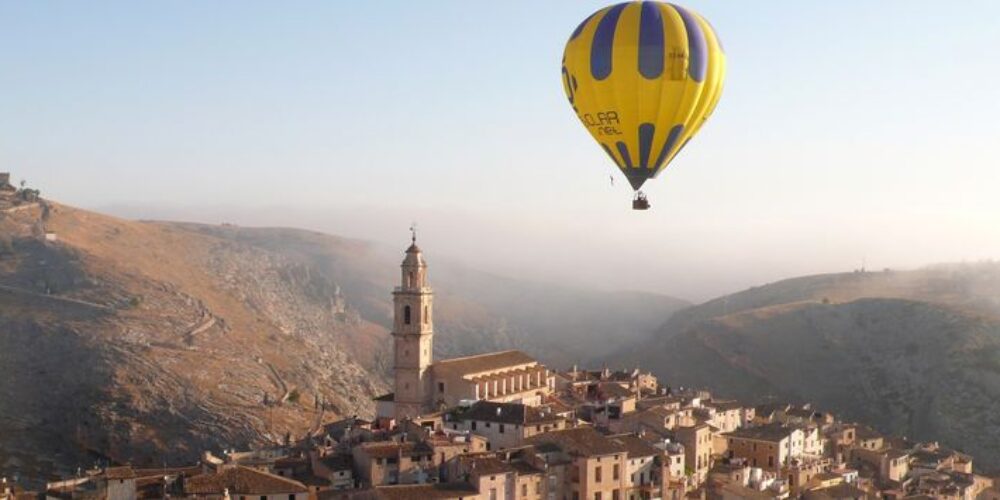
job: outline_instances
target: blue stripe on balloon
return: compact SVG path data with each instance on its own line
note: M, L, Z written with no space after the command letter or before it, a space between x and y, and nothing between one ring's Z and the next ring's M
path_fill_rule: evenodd
M621 164L618 160L614 155L612 151L606 144L602 143L600 143L601 146L616 165L620 168L621 168Z
M671 4L681 17L687 34L689 57L690 57L689 68L690 75L695 81L700 82L704 80L707 70L707 59L708 55L707 42L700 25L691 13L679 6Z
M608 77L612 70L612 53L615 33L618 20L622 11L628 4L623 3L612 6L598 24L593 37L591 51L591 74L597 80L602 80Z
M654 165L654 169L659 169L670 153L682 133L684 129L684 125L675 125L670 131L663 147Z
M655 125L651 123L643 123L638 127L639 150L639 165L643 168L650 168L649 159L652 142L655 132Z
M629 168L633 168L633 166L627 145L622 141L618 141L616 144L618 150L621 155L624 162L625 167Z
M577 38L583 30L587 24L597 13L595 12L582 21L575 30L571 34L570 40Z
M662 14L656 2L643 1L641 8L640 17L638 63L640 73L648 79L658 78L662 73L664 67L665 55L664 35Z

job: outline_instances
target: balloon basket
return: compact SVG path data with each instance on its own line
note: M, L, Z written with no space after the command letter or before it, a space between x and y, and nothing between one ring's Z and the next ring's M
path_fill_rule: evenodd
M638 192L633 200L632 205L633 210L646 210L650 208L650 205L646 197L642 192Z

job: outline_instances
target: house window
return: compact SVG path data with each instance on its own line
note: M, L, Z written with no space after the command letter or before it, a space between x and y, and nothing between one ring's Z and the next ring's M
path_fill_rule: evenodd
M425 324L429 323L429 308L425 304L423 312L423 323Z
M489 500L497 500L497 492L496 488L492 488L490 489Z
M408 305L404 307L404 324L409 325L411 324L411 307Z
M476 421L472 421L471 424L471 430L477 430L477 423Z
M522 488L521 495L522 497L526 497L528 494L528 485L526 484L522 484Z
M614 464L613 467L613 480L615 481L619 480L620 474L620 465L618 464Z
M773 467L774 465L774 458L773 456L769 456L768 459L768 467Z
M445 391L445 386L444 382L439 382L438 384L438 388L440 393L444 393Z
M491 428L491 422L485 422L485 427L487 428Z
M595 481L597 482L601 482L602 480L602 468L598 465L595 469Z
M594 500L601 500L602 498L602 493L600 492L595 492L594 495Z
M505 425L501 423L500 425L499 423L499 433L504 433L505 431Z
M612 500L620 500L620 493L619 489L614 489L612 492Z
M295 494L289 494L288 496L288 500L295 500Z

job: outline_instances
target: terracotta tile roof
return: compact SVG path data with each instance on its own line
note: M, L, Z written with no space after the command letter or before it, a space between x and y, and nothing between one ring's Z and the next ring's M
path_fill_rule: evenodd
M432 370L436 373L449 373L470 376L480 373L539 363L534 358L520 351L513 350L456 358L435 362L432 366Z
M375 488L375 493L378 498L385 500L418 500L469 497L478 495L479 491L466 483L439 483L435 484L423 484L382 486Z
M520 461L516 461L511 463L511 465L517 472L520 476L540 474L544 473L544 470L538 468L528 463Z
M499 459L495 457L469 456L464 456L460 459L468 472L481 476L484 475L503 474L516 471L516 470L511 464Z
M143 478L154 477L160 479L165 475L172 476L177 475L194 476L202 473L202 469L200 465L192 465L194 466L170 467L165 468L161 467L139 468L133 469L137 478Z
M360 445L361 450L369 456L373 458L390 458L400 456L413 456L433 454L433 450L428 444L421 442L405 442L401 443L392 441L384 441L380 442L367 442Z
M741 428L724 435L730 437L747 439L770 442L778 442L787 437L793 432L793 429L785 426L779 423L774 423L765 425L753 427L747 427Z
M303 493L308 492L308 488L300 482L272 474L241 466L235 466L213 473L204 474L192 477L185 481L184 486L185 493L191 495L221 495L227 488L230 494L261 495Z
M660 451L652 446L644 440L633 434L624 434L618 435L608 436L608 439L625 447L629 458L634 458L654 456L660 454Z
M628 389L615 382L609 383L601 383L598 392L605 398L625 398L634 397L634 394Z
M351 455L331 454L320 459L321 462L328 468L333 471L348 470L352 470L353 461Z
M559 421L563 418L545 409L514 403L499 403L487 401L479 401L467 409L459 409L449 415L453 418L463 421L478 421L525 425L539 424L545 422Z
M703 402L702 404L703 406L715 408L718 411L727 411L741 409L745 406L739 402L735 400L728 400L724 401L720 400L712 400L714 401Z
M837 485L828 487L811 490L804 493L803 498L808 499L864 499L869 498L867 492L847 483L842 483Z
M112 467L105 469L104 474L107 479L112 480L129 479L133 479L137 476L131 466L122 466L120 467Z
M607 455L627 452L626 446L620 443L615 443L599 433L591 427L579 427L571 429L550 432L533 436L526 441L532 444L544 444L553 445L565 452L576 455L589 456Z
M866 440L882 438L883 436L877 431L871 427L866 425L861 425L859 424L855 426L856 428L856 439L861 440Z

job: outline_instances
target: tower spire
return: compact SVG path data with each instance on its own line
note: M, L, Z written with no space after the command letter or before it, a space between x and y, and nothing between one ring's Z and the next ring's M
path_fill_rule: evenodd
M394 341L394 417L399 420L424 414L430 406L432 394L430 368L432 361L433 333L432 308L433 293L427 283L427 266L421 251L416 245L416 223L410 227L412 244L406 251L401 267L401 284L393 291L394 313L394 324L392 334Z

